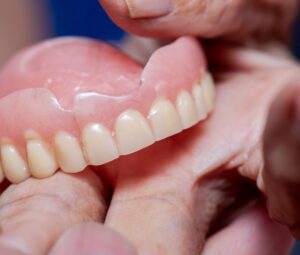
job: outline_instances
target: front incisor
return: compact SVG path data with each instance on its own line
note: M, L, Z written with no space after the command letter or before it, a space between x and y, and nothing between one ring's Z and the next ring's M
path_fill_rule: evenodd
M144 148L154 143L154 138L151 131L150 127L147 122L147 121L142 114L135 110L128 110L120 115L117 119L115 126L115 131L118 148L121 155L126 155L135 152Z
M37 178L45 178L50 176L54 174L58 167L57 163L53 154L48 150L46 145L43 141L38 139L33 139L35 140L31 140L27 141L27 155L29 168L32 175Z
M158 141L178 133L182 131L181 122L178 114L174 106L171 101L170 101L166 99L162 98L157 100L154 104L151 109L148 117L150 120L151 125L156 141Z
M74 137L65 132L58 132L55 137L55 149L56 155L58 162L59 165L62 170L67 173L76 173L81 171L85 168L87 164L84 158L79 141Z
M26 179L30 177L30 173L26 162L22 157L16 148L16 147L10 144L3 144L1 147L1 154L3 171L5 175L5 176L10 182L15 183L19 183L26 180Z
M119 157L117 147L109 131L103 126L97 123L93 123L86 126L82 131L82 141L85 153L87 159L89 164L94 165L99 165L104 164L115 159Z

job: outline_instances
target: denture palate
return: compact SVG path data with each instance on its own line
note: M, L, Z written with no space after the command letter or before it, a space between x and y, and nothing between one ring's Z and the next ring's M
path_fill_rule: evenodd
M155 51L144 67L119 51L106 44L85 39L69 38L51 40L25 50L11 60L0 73L0 118L1 156L0 179L6 178L13 183L19 183L30 177L45 178L53 175L59 168L66 173L74 173L84 170L87 165L102 165L124 155L130 154L149 146L155 142L169 137L195 125L206 118L213 109L215 94L214 83L212 77L207 70L204 56L198 41L189 37L182 37L174 42Z

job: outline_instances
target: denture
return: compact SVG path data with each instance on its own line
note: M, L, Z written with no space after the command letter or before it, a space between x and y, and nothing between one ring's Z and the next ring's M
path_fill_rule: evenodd
M130 154L149 146L155 142L169 137L195 125L206 118L213 109L215 93L213 80L208 71L203 52L198 41L189 37L183 37L170 44L162 47L154 52L144 67L116 49L106 44L85 39L68 38L52 40L30 48L16 56L5 66L0 75L0 121L1 154L0 179L6 178L13 183L19 183L30 177L45 178L52 175L59 169L68 173L76 173L85 169L87 165L102 165L124 155Z

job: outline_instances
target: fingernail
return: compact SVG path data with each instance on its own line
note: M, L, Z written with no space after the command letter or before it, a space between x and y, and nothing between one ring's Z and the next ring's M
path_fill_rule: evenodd
M126 1L129 12L130 17L133 18L150 18L162 16L167 14L171 11L172 7L172 5L171 0L124 0Z

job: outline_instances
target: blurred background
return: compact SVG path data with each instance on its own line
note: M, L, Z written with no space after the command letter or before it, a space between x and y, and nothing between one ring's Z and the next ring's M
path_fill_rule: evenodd
M124 36L124 32L113 24L108 18L100 6L97 0L88 0L84 1L80 0L28 0L24 1L16 0L11 0L7 1L0 1L0 36L1 40L0 55L0 67L7 59L7 58L20 49L31 44L50 37L73 35L86 36L106 40L114 41L119 40ZM295 30L295 38L292 47L294 53L300 60L300 18Z
M0 1L0 66L13 54L17 51L27 46L42 40L53 37L74 35L91 37L105 40L114 41L120 40L125 33L110 21L100 6L97 0L88 0L84 1L80 0L28 0L24 1L16 0L10 0L8 1Z
M53 37L62 36L84 36L91 37L108 41L116 41L120 40L124 37L125 33L111 22L100 6L97 0L42 0L28 0L24 1L16 0L0 1L0 67L12 55L17 51L25 47L42 40ZM291 48L295 55L300 59L300 15L294 30L294 39ZM293 253L295 255L300 254L300 245L297 244Z

